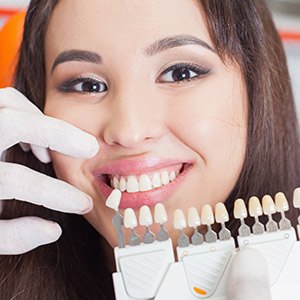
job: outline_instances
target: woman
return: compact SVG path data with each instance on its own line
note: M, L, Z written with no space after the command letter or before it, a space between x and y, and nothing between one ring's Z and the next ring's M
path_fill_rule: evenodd
M84 214L84 218L18 202L3 204L2 219L8 219L31 215L53 220L61 226L63 235L56 243L41 247L21 256L1 257L1 284L0 293L3 299L17 298L24 299L107 299L113 298L110 277L113 266L111 247L116 246L116 239L111 226L112 213L105 205L105 200L114 185L124 191L121 206L137 208L144 204L152 206L156 201L163 202L170 215L177 207L185 210L192 205L199 209L205 204L223 201L231 214L234 200L239 197L248 200L251 195L261 196L283 191L290 200L292 192L299 184L300 178L299 138L292 94L283 49L269 12L262 1L154 1L84 1L33 1L29 7L15 82L15 87L48 116L65 121L96 137L101 149L92 155L92 140L88 141L91 150L72 152L74 140L67 130L60 134L60 145L55 144L58 125L50 127L51 136L46 144L43 138L46 131L42 125L39 133L40 146L51 146L50 157L38 147L30 146L38 159L52 164L41 164L29 151L25 155L17 145L7 151L7 161L25 165L40 172L67 182L93 198L93 211L82 195L75 208L63 200L52 205L47 201L46 206L60 211ZM235 236L238 224L232 217L229 228ZM174 241L178 235L170 223L167 228ZM61 194L62 198L74 203L68 194ZM56 234L52 241L61 234L56 226ZM291 213L290 217L295 223L295 216ZM32 140L22 140L33 144Z

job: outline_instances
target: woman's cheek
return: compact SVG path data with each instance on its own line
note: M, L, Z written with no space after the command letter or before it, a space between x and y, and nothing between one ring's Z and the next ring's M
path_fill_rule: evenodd
M99 120L101 120L102 116L102 111L94 105L83 99L74 99L70 96L63 96L56 92L52 92L46 97L46 101L44 109L44 114L51 117L62 120L80 129L93 135L96 135L99 124Z
M79 188L82 186L82 180L84 176L82 168L84 161L85 160L73 158L62 154L55 151L50 151L50 155L52 159L53 168L54 168L57 178L67 182Z

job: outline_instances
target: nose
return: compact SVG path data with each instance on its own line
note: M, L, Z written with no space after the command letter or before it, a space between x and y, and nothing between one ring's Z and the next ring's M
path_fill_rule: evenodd
M103 129L103 138L105 143L110 146L117 146L129 149L141 149L159 139L164 134L164 111L163 104L151 99L151 94L140 93L127 91L126 93L120 93L109 103L108 117Z

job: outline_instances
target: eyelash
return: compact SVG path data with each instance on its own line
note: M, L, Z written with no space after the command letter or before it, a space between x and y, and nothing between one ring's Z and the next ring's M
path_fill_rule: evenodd
M176 64L171 66L164 70L160 76L167 74L171 71L173 72L173 71L177 70L186 71L190 72L191 71L195 73L196 75L192 77L188 78L184 78L176 81L167 81L163 82L159 80L156 80L157 83L175 83L179 84L183 83L187 81L195 80L208 74L209 74L210 70L211 69L200 67L199 65L191 63L178 63Z
M78 85L88 84L95 87L95 85L100 85L103 89L103 85L106 92L107 88L107 85L103 82L98 79L92 77L86 76L79 76L77 77L76 77L69 79L61 84L58 88L59 91L67 93L85 93L83 94L99 93L99 91L94 91L90 92L84 91L80 91L76 90L75 86ZM105 91L100 91L103 92Z
M188 81L188 82L205 76L209 74L210 69L201 67L199 65L191 63L178 63L169 67L162 72L159 76L155 83L166 84L173 84L171 83L181 84ZM78 77L72 78L66 81L59 86L58 90L65 93L81 93L85 94L100 93L106 92L108 88L107 87L106 83L95 78L86 76L80 76ZM174 73L172 77L173 81L162 81L160 78L170 72L172 73L176 70L179 70L186 75L192 72L196 74L194 76L177 80L174 79ZM89 88L94 88L94 91L78 91L75 86L80 84L82 89L84 84L87 84Z

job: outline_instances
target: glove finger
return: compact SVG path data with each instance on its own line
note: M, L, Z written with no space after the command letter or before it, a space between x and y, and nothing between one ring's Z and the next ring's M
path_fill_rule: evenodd
M34 113L42 114L42 112L20 92L14 88L10 87L6 88L0 89L0 108L4 108L7 107Z
M31 102L21 93L17 90L13 88L9 87L4 89L0 89L0 107L8 107L29 112L36 113L40 115L44 114ZM51 162L51 158L47 149L39 147L35 145L30 146L30 144L26 143L20 142L20 145L23 151L26 152L32 150L33 154L43 163L47 163Z
M62 233L61 227L57 223L50 221L44 220L40 218L36 217L23 217L19 218L10 220L0 220L0 255L15 255L24 253L38 247L38 246L48 244L58 240Z
M49 150L46 148L44 148L33 144L31 145L30 145L32 152L35 156L37 158L42 162L46 164L52 161L51 156L50 158Z
M89 212L93 206L93 201L89 196L68 183L45 175L32 170L22 165L0 162L0 199L6 200L7 199L14 199L21 200L35 204L44 206L51 209L63 212L81 214Z
M64 121L47 116L15 110L8 108L2 108L0 111L0 152L4 151L20 141L23 142L37 145L42 147L51 149L73 157L84 158L91 158L99 151L99 145L95 137Z
M268 268L267 263L261 252L252 248L246 248L239 250L233 258L230 268L229 273L227 291L227 299L234 300L271 300L271 299Z

